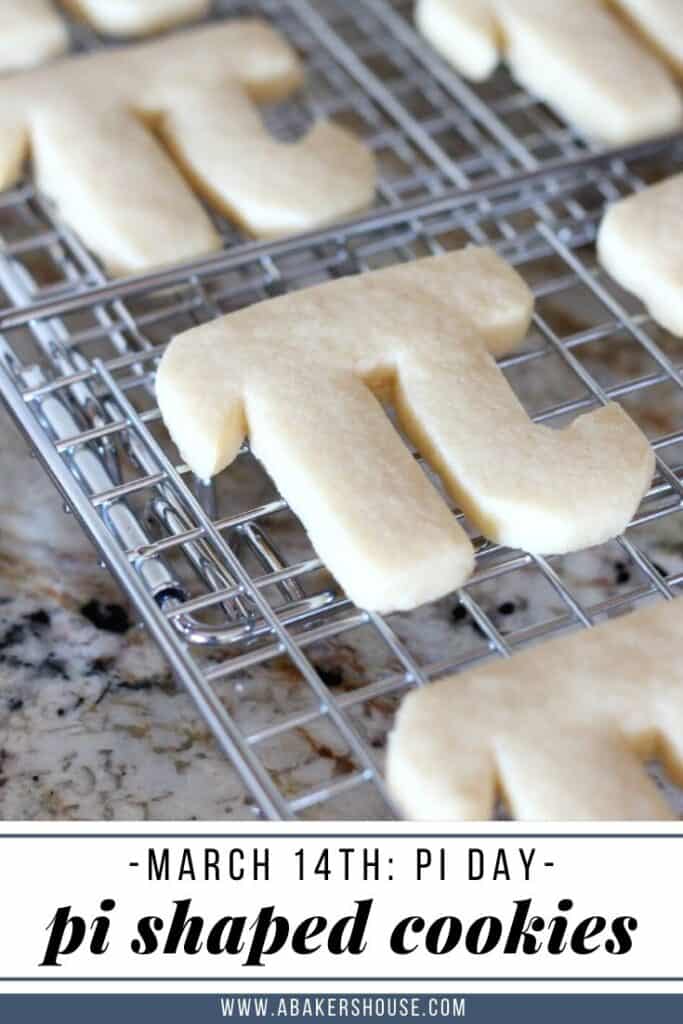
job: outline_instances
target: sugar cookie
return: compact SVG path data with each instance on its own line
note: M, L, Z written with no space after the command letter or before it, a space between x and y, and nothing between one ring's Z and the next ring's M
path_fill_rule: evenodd
M667 69L597 0L470 0L462 6L457 0L422 0L417 9L417 25L442 53L466 76L474 67L474 78L485 77L486 67L494 68L493 48L503 52L515 78L531 92L540 97L588 135L617 146L676 130L683 120L683 100Z
M514 349L525 337L532 311L532 296L522 279L490 249L470 249L336 281L260 303L176 337L163 356L157 376L157 395L165 423L188 465L204 479L231 463L248 432L253 448L308 531L315 549L358 606L384 611L408 608L448 592L465 580L473 564L469 540L399 440L375 396L392 398L404 429L472 521L490 539L535 551L565 551L599 542L619 532L630 519L653 475L653 456L644 435L616 404L580 417L564 431L532 424L492 358Z
M2 27L0 34L0 72L12 72L36 66L66 51L69 43L68 34L65 23L49 0L0 0L0 15Z
M496 22L492 7L487 0L417 0L415 11L415 22L420 32L434 47L437 51L466 77L474 81L483 81L493 73L499 61L499 44Z
M62 0L65 6L69 7L89 22L102 34L117 36L138 36L153 32L177 24L193 20L207 14L212 0Z
M655 48L674 68L679 74L683 74L683 5L680 0L612 0L613 5L624 13L631 22L636 26Z
M599 261L620 285L640 298L656 321L678 336L683 336L683 172L619 201L610 206L599 229L597 247Z
M387 780L391 792L407 817L422 820L483 820L491 817L498 795L502 792L514 817L523 820L631 820L672 818L670 810L645 771L643 762L657 756L675 779L683 784L683 675L680 654L682 604L658 604L600 626L559 639L409 693L401 705L388 747Z
M680 93L664 66L631 36L625 28L595 0L495 0L505 40L506 58L515 77L521 84L555 108L569 121L576 124L589 135L613 145L622 145L678 129L683 118L683 106Z
M219 234L155 134L162 138L200 192L252 234L262 237L301 231L335 221L370 203L374 192L375 168L371 151L344 130L326 122L316 123L306 137L291 145L278 142L265 129L254 101L283 99L302 83L300 60L284 38L260 20L245 19L193 30L147 44L76 58L0 82L0 188L14 183L30 148L38 186L56 201L61 215L114 273L132 273L206 253L220 246Z

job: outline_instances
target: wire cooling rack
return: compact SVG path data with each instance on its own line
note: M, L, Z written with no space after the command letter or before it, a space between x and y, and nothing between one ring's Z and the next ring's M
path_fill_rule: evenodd
M503 101L489 107L444 69L430 80L422 44L412 38L400 8L379 1L263 3L248 5L267 13L296 42L312 73L329 83L273 114L277 130L300 126L299 112L362 113L375 149L387 146L377 209L346 224L285 241L258 244L238 238L225 224L226 250L207 260L113 283L28 184L0 197L0 228L5 239L0 264L0 390L17 422L201 711L244 783L253 811L266 817L386 817L395 812L382 778L382 754L394 711L407 688L561 633L631 609L647 599L673 599L683 583L682 507L683 374L678 344L597 269L593 242L604 204L680 167L683 142L662 141L608 156L593 154L534 101L511 100L507 109L525 110L535 128L526 134L505 121ZM174 334L255 301L315 283L461 247L469 242L494 245L525 277L536 294L535 322L525 349L500 363L533 419L553 427L609 400L619 400L648 434L657 456L657 477L625 535L589 553L543 559L476 539L477 572L463 590L412 613L381 617L353 607L315 555L303 530L247 447L210 489L196 483L168 439L154 399L153 376L164 347ZM294 777L278 770L278 751L303 735L317 752L316 762ZM255 705L248 692L254 680L272 680L274 699ZM433 98L436 115L422 115L408 102L414 88ZM441 115L454 118L452 132L436 130ZM79 27L77 46L100 44ZM405 155L405 170L396 175L395 155ZM227 3L221 9L240 12L246 5ZM538 139L546 132L548 160Z

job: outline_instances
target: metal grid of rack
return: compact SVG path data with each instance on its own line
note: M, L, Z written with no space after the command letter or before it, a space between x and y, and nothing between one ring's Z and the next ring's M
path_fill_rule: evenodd
M394 25L399 14L382 0L279 4L259 3L295 39L315 70L334 68L340 100L380 111L386 122L375 138L412 146L410 172L418 194L397 190L373 211L347 224L276 243L239 242L208 260L125 281L108 282L92 259L27 185L3 196L0 230L15 218L27 225L28 238L40 223L45 234L37 250L6 241L0 260L0 390L21 427L235 765L256 812L268 817L384 817L394 812L382 778L382 750L393 712L407 688L558 634L631 609L644 600L673 598L683 583L683 551L673 543L683 510L683 370L676 344L598 270L592 243L604 204L681 165L683 143L661 142L607 157L586 154L551 172L534 162L518 161L493 130L499 114L481 115L479 99L468 108L469 122L496 142L479 153L499 153L478 181L477 162L460 160L461 179L449 178L434 131L405 100L415 79L415 49ZM477 540L477 572L461 591L414 613L382 617L353 608L317 558L303 530L247 447L210 489L194 482L166 435L154 400L153 373L167 341L179 331L283 291L460 247L469 242L494 245L527 279L537 296L536 317L526 348L500 364L534 420L554 426L606 401L619 400L649 435L658 459L657 478L626 534L593 553L590 574L582 554L544 559ZM326 770L294 779L275 771L278 745L304 732L316 738ZM245 681L259 674L282 680L283 699L256 714L242 693ZM378 39L398 70L382 76L371 70ZM48 269L26 253L49 255ZM63 274L56 283L48 277L53 265Z

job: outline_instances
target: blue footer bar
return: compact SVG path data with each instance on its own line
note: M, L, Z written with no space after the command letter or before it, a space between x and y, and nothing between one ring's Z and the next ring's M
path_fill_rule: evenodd
M205 1021L256 1022L272 1023L357 1021L361 1023L406 1021L444 1022L448 1024L462 1020L484 1024L560 1024L617 1021L622 1024L647 1020L647 1024L679 1024L683 1019L683 995L545 995L510 994L492 995L415 994L249 995L224 993L213 995L117 995L113 994L61 995L44 994L0 995L0 1021L55 1022L67 1021L71 1024L130 1024L163 1022L167 1024L200 1024Z

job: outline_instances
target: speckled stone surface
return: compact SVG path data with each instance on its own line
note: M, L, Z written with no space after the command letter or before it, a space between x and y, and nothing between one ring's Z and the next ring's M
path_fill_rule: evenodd
M214 743L185 693L177 689L156 649L141 629L135 626L116 586L95 559L93 549L72 517L64 514L56 492L3 413L1 421L0 476L14 482L0 497L0 808L3 819L160 819L220 818L244 812L244 791Z
M64 514L58 495L4 414L0 414L0 480L12 482L0 491L0 816L4 819L204 819L253 818L254 811L240 779L220 751L183 690L178 688L152 642L132 618L132 612L71 516ZM292 797L355 769L344 744L321 720L315 720L260 748L261 756L284 794ZM236 720L254 729L310 702L312 696L285 659L275 659L266 666L249 669L220 690ZM452 597L410 614L390 617L393 630L421 662L445 660L482 639ZM503 633L563 614L562 600L536 572L519 572L477 586L476 597ZM577 598L590 605L634 585L633 572L615 544L565 558L556 567ZM360 684L363 665L372 664L373 679L396 670L386 649L366 637L346 634L333 645L310 652L327 683L341 692ZM508 374L530 412L547 407L573 394L565 369L542 360L547 372L532 363ZM627 398L625 405L651 437L679 430L683 417L680 392L672 388L659 402L649 388ZM606 383L651 372L635 345L617 340L580 354L595 376ZM683 545L680 515L660 520L639 541L664 574L683 572ZM355 722L380 760L398 696L370 699L355 710ZM311 812L309 816L374 818L388 813L370 786L363 786ZM561 310L554 311L558 331L581 330L580 318L567 325ZM552 322L553 310L545 307L544 314Z

